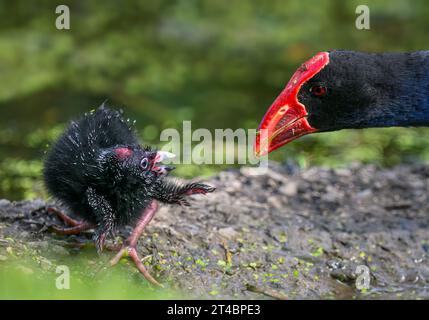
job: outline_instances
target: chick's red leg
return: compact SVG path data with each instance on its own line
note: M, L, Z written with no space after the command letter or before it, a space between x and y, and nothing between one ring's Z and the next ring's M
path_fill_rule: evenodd
M54 214L61 220L66 224L73 227L81 224L81 222L74 219L70 217L64 213L54 208L50 207L46 211L50 214Z
M53 226L51 227L54 232L58 234L65 235L73 235L78 234L84 231L94 228L95 226L92 224L84 222L81 223L81 224L71 227L66 228L55 226Z
M54 208L48 208L47 210L49 214L54 214L67 225L71 227L62 227L54 225L51 227L54 232L58 234L65 235L69 235L78 234L84 231L94 228L94 225L86 222L80 221L78 221L72 218L60 211Z
M154 199L149 206L144 210L142 215L133 231L126 241L124 246L110 262L111 266L115 265L119 262L121 258L125 256L129 256L133 260L136 265L138 269L149 282L153 284L159 286L163 287L159 282L152 277L143 264L137 252L136 247L139 239L144 230L147 225L152 219L158 208L157 202Z

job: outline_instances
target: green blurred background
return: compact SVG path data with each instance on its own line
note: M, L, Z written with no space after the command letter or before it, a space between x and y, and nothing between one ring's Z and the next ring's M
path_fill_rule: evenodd
M339 48L374 52L385 51L407 51L428 49L429 19L429 2L425 0L403 1L344 1L340 0L312 1L293 0L249 1L240 0L196 1L151 0L130 2L106 1L0 1L0 198L19 199L44 196L40 175L43 158L49 144L61 131L67 121L97 106L108 97L110 104L122 107L128 117L136 119L140 135L147 143L158 144L160 131L168 127L181 128L181 120L192 120L192 128L256 128L266 109L282 89L298 66L319 51ZM302 138L273 153L271 158L281 161L293 160L301 166L317 165L340 166L356 161L387 166L405 162L420 162L429 160L428 129L413 129L398 128L316 134ZM355 28L355 7L360 4L367 4L371 11L371 31L360 31ZM71 30L56 30L55 25L55 6L66 3L71 9ZM178 175L212 174L226 166L207 165L203 168L190 166L178 170Z

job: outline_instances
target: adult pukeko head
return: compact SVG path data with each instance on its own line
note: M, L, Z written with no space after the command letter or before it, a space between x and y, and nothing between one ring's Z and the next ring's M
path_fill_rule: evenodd
M351 128L387 127L394 126L429 126L429 50L409 53L385 53L373 54L349 51L333 51L319 53L303 64L294 74L286 87L269 108L259 126L258 130L266 129L267 139L256 139L254 147L256 155L264 155L301 136L315 132L332 131Z

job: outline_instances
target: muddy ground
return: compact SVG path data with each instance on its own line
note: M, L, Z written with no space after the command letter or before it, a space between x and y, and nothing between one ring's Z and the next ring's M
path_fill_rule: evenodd
M378 169L373 166L356 165L346 169L312 168L302 171L272 163L267 175L253 177L254 169L244 167L239 170L223 172L207 182L217 187L217 191L204 197L195 197L190 208L162 206L139 243L139 251L152 274L169 288L184 291L184 297L210 298L343 299L360 298L417 299L429 299L429 166L401 166L391 169ZM60 222L46 213L46 203L40 200L13 203L0 199L0 265L11 258L10 252L16 257L29 248L36 250L40 256L41 270L49 270L59 256L81 254L80 246L91 246L91 233L66 237L55 235L49 231L49 226ZM356 269L361 264L370 269L369 289L357 290L356 285ZM90 261L102 268L114 253L104 252L101 257ZM123 270L135 275L133 265L127 264ZM126 228L121 235L125 235L131 228Z

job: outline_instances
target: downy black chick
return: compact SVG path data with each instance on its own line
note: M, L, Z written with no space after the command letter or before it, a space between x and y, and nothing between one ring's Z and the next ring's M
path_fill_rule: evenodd
M71 123L66 130L53 145L47 156L44 166L44 178L47 190L82 221L77 221L61 212L51 208L50 212L56 213L69 227L65 228L54 227L54 231L61 234L75 234L88 229L95 229L94 238L98 252L102 251L106 237L115 233L116 228L128 224L135 224L135 229L110 264L115 265L123 255L128 255L134 260L138 268L151 283L160 285L147 271L137 254L136 249L137 242L146 225L150 222L158 207L157 201L171 204L188 205L186 197L193 194L204 194L213 192L216 188L200 183L180 183L165 176L175 167L158 165L161 161L174 155L167 152L153 150L148 147L142 148L128 120L124 120L120 112L108 109L103 104L100 108Z

